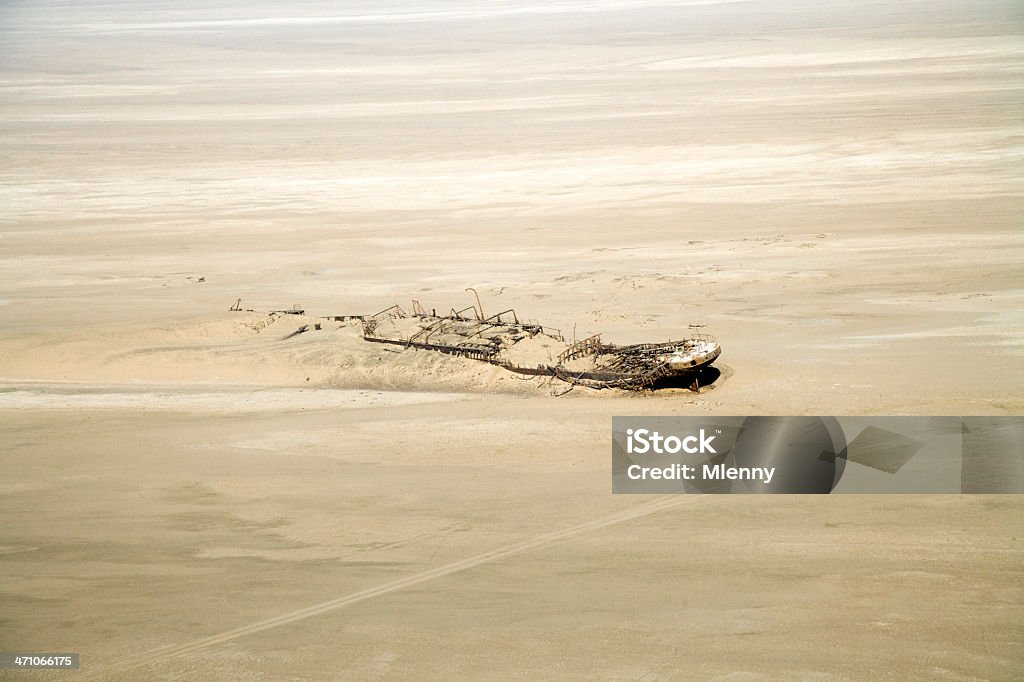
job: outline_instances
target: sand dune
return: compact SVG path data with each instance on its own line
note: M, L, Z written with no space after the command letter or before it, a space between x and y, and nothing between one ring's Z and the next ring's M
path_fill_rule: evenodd
M610 419L615 414L1020 414L1024 408L1024 268L1020 14L1018 2L947 0L872 3L649 1L297 3L69 3L47 1L0 5L0 415L3 467L0 502L0 650L81 652L83 679L1013 679L1021 668L1021 500L994 496L710 497L647 501L610 494ZM703 390L636 394L578 389L556 399L550 385L472 361L364 343L358 325L323 321L322 316L368 314L413 299L440 310L470 306L475 286L489 315L505 309L580 338L600 332L608 342L667 341L701 323L722 342L721 379ZM307 316L267 314L300 303ZM237 299L256 312L227 312Z

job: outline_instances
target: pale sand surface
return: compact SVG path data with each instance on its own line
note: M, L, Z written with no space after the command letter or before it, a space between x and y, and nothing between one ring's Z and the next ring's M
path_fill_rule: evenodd
M612 678L617 679L1013 679L1024 666L1024 507L1018 497L687 498L666 503L610 494L610 421L615 414L1020 414L1024 410L1023 19L1017 2L799 3L795 2L555 3L246 3L245 10L180 4L13 2L0 7L0 418L0 651L81 651L86 679ZM338 323L285 339L313 316L370 313L413 297L439 310L470 305L475 286L489 315L507 308L566 332L624 343L678 338L695 322L720 338L722 379L698 395L678 389L645 396L577 390L555 399L550 386L477 363L363 343L357 325ZM366 591L349 604L212 641L206 638ZM264 312L301 302L311 317L285 316L260 329ZM235 298L259 312L227 313ZM179 657L148 654L181 645Z
M283 679L583 677L631 679L715 677L732 673L743 679L1013 678L1020 665L1022 516L1018 498L981 496L677 497L678 506L450 574L446 568L461 560L643 504L648 499L609 495L607 409L600 401L487 397L465 403L416 405L265 413L96 410L5 412L5 475L0 502L4 523L3 640L6 647L81 651L88 670L170 645L180 645L433 570L438 577L328 612L236 638L102 679Z

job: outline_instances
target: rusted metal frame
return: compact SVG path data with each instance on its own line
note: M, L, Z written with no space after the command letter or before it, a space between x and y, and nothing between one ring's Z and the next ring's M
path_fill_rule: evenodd
M403 309L397 304L395 304L370 316L370 320L381 320L387 318L401 319L407 317L407 315Z
M426 334L427 340L436 329L438 327L443 324L446 320L443 318L426 327L422 327L419 331L412 335L407 341L410 343L414 342L419 336Z
M470 319L462 316L462 312L463 313L469 310L474 311L474 318L478 320L480 319L476 315L476 306L468 306L458 311L456 311L453 307L450 311L450 317L457 320L464 321L471 321Z
M448 354L460 356L469 356L478 359L490 362L490 355L485 348L471 348L459 346L454 346L446 344L428 344L420 342L411 342L404 340L387 339L376 337L371 337L366 339L368 341L379 343L437 351ZM491 364L500 364L492 362Z
M579 341L568 348L559 355L556 360L558 364L591 353L600 349L600 333Z
M495 320L499 323L501 323L501 316L511 312L515 325L520 325L519 321L514 309L508 309L497 314L486 318L481 321L485 323L490 321Z
M477 336L480 332L475 332L467 336L462 335L456 331L454 333L460 336L464 336L467 341ZM439 328L434 328L427 336L424 342L429 342L429 337L435 332L439 331ZM441 318L437 324L442 324L448 321L456 321L451 318ZM470 330L476 329L483 323L478 322L477 324L470 328ZM457 321L463 321L472 322L472 320L466 320L461 318L457 318Z

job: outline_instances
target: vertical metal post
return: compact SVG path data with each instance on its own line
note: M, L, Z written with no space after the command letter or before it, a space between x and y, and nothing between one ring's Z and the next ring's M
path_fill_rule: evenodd
M474 293L476 298L477 306L478 320L484 320L484 315L481 302L479 296L477 292L474 288L470 287L465 290L465 291Z

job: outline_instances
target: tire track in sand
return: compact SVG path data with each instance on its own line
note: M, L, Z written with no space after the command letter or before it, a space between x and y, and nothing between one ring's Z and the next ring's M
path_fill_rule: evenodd
M107 679L112 676L188 654L263 631L283 626L337 610L347 606L440 578L504 559L585 533L634 520L700 499L704 496L674 495L663 497L596 519L513 543L451 563L281 615L186 643L165 647L125 659L87 673L77 679L82 681Z

